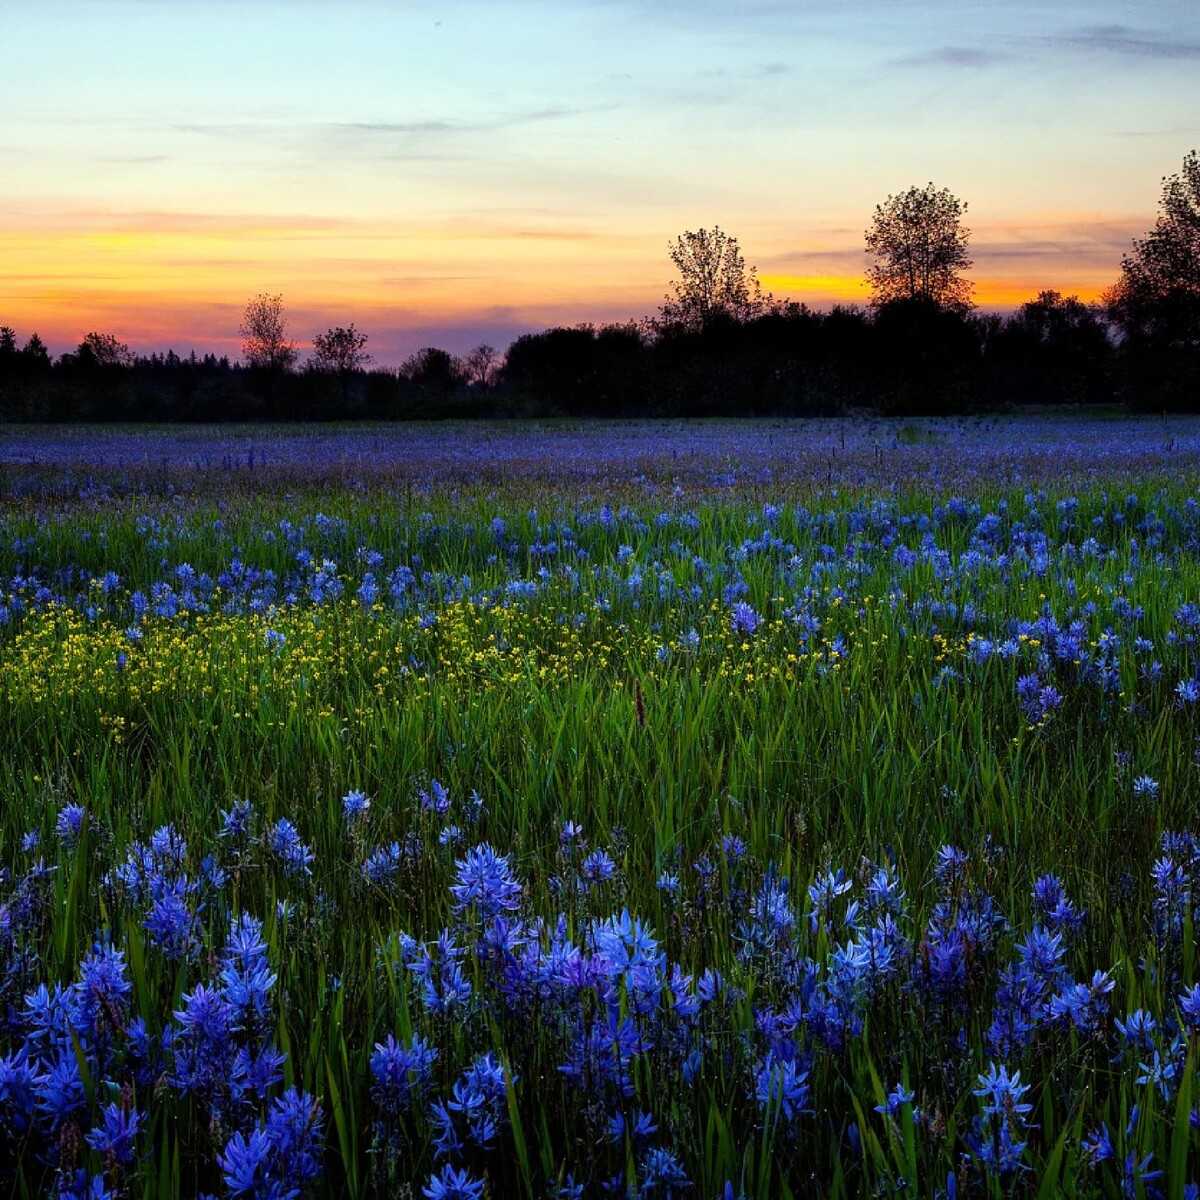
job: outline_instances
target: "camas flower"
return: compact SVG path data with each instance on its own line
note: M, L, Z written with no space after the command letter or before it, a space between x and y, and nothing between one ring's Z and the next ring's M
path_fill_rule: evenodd
M280 818L271 830L269 842L271 850L277 859L282 862L287 874L311 874L313 855L310 849L302 843L297 830L293 823L286 818Z
M127 1110L115 1103L110 1103L101 1110L102 1123L93 1128L86 1139L88 1145L105 1157L111 1156L116 1162L125 1165L132 1163L134 1156L134 1140L143 1123L142 1115L135 1109Z
M420 1093L431 1082L433 1065L439 1053L418 1034L414 1034L409 1047L397 1042L390 1032L385 1043L376 1043L370 1058L370 1068L373 1080L371 1094L375 1102L393 1117L409 1109L414 1095Z
M352 828L367 816L371 801L364 792L353 790L345 795L342 800L343 813L347 825Z
M465 858L456 862L456 881L451 887L452 909L458 916L472 906L485 921L504 912L514 911L519 905L521 886L512 876L507 856L499 855L489 844L484 843L469 850Z
M450 1165L445 1165L439 1173L433 1174L421 1192L429 1200L480 1200L483 1194L484 1182L471 1177L466 1169L459 1170Z

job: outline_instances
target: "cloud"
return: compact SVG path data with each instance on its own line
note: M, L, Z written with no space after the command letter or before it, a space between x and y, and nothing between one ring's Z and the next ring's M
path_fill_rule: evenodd
M955 68L979 68L1010 60L1013 56L1008 53L976 47L945 45L893 60L891 65L903 67L918 67L941 66Z
M619 106L613 102L601 105L581 106L549 106L516 111L485 118L442 118L408 122L370 121L337 123L327 127L335 131L346 130L371 134L434 135L487 132L545 122L561 120L615 109Z
M1019 225L997 224L975 231L971 250L979 258L1020 261L1047 259L1089 261L1111 258L1115 261L1128 249L1131 239L1144 232L1145 218L1111 218L1082 214L1077 217L1067 216L1055 221Z
M1074 31L1044 39L1049 44L1067 47L1087 52L1096 52L1128 57L1185 60L1200 58L1200 40L1184 40L1153 30L1146 30L1118 24L1086 26Z

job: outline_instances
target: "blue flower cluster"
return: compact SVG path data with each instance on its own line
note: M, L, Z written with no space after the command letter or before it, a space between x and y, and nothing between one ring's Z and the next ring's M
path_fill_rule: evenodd
M377 940L375 971L383 993L409 997L402 1024L377 1027L362 1067L375 1168L388 1186L417 1188L425 1197L485 1197L507 1179L525 1088L560 1089L578 1136L553 1187L557 1196L681 1197L693 1193L696 1144L678 1117L699 1090L718 1088L739 1136L798 1157L821 1114L850 1111L841 1081L871 1026L891 1029L896 1045L882 1065L902 1079L873 1106L883 1133L934 1140L945 1135L938 1105L964 1103L976 1109L953 1148L958 1177L1006 1186L1029 1169L1040 1064L1057 1061L1056 1088L1085 1087L1102 1071L1174 1104L1200 1027L1200 985L1188 977L1187 938L1200 912L1200 840L1186 831L1166 835L1151 870L1143 1005L1125 1014L1113 1008L1118 965L1086 963L1090 918L1050 873L1035 877L1018 923L987 889L1000 847L940 847L930 883L909 892L894 862L827 863L796 889L777 864L756 862L733 832L658 885L658 919L629 911L619 895L627 850L590 845L581 824L568 819L556 830L557 864L537 906L512 853L481 840L458 852L439 832L477 825L483 805L429 780L415 790L405 843L374 844L374 802L358 790L342 798L349 860L323 863L320 871L387 915L391 887L432 870L444 888L446 923L424 931L395 930ZM64 809L54 823L62 859L50 867L30 840L26 868L6 877L0 931L4 970L0 1000L0 1174L53 1181L61 1195L120 1196L133 1187L165 1105L185 1102L198 1115L213 1180L231 1197L302 1197L322 1180L329 1155L324 1087L309 1092L287 1080L288 1054L277 1045L281 1000L265 922L229 903L235 881L252 872L273 872L282 923L298 906L332 905L311 878L315 856L286 817L267 823L244 801L223 814L203 854L167 824L117 854L109 832ZM114 860L103 878L112 919L67 983L39 976L57 878L78 868L71 852L86 826L95 834L95 853ZM1087 1160L1099 1186L1113 1163L1114 1185L1153 1194L1160 1167L1102 1123L1086 1134ZM187 982L166 1013L133 987L131 953ZM866 1134L857 1121L845 1131L850 1154ZM396 864L390 874L369 867L383 857Z

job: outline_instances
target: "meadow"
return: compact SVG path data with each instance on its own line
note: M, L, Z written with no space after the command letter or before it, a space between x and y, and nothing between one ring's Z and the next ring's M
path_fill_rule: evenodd
M16 1196L126 1197L740 1198L893 1196L1194 1197L1200 1194L1200 993L1194 941L1200 874L1200 422L1047 419L554 425L5 430L0 472L0 1191Z

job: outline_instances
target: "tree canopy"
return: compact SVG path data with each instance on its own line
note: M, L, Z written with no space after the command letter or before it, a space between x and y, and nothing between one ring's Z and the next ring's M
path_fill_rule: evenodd
M349 327L334 327L313 337L313 354L309 364L313 370L340 374L351 373L362 369L372 361L372 356L365 348L369 336L359 332L352 323Z
M760 315L770 298L764 296L754 267L747 268L738 240L715 226L710 230L685 231L669 245L669 256L679 273L660 309L660 324L665 327L682 329L688 332L705 332L721 321L740 323Z
M1194 149L1185 156L1180 173L1164 177L1158 219L1144 238L1134 240L1132 252L1122 259L1120 279L1107 297L1112 317L1128 337L1150 341L1159 345L1188 350L1200 347L1200 157Z
M248 301L238 333L243 337L243 356L248 367L274 371L288 371L295 363L297 355L296 346L286 337L286 320L283 314L281 295L261 293Z
M930 183L922 187L914 186L876 206L870 228L865 232L866 252L876 257L866 274L872 289L872 305L878 307L898 301L923 301L948 310L967 312L971 307L971 283L961 274L972 265L967 249L969 230L961 223L968 206L945 189L937 189Z

